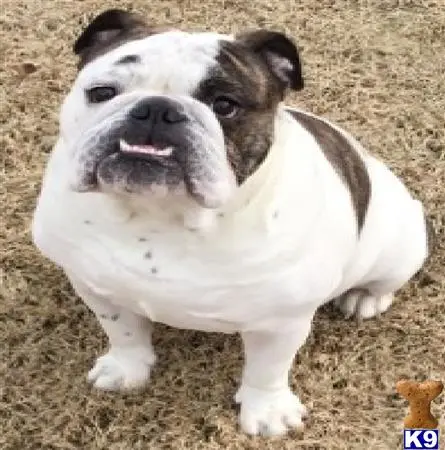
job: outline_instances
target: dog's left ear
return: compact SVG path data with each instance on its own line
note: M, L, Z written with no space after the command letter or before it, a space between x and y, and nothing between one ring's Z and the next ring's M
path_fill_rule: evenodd
M241 34L236 36L238 41L245 45L258 55L263 58L271 73L286 87L298 91L303 89L304 85L300 60L298 51L296 45L283 33L265 30L258 30Z

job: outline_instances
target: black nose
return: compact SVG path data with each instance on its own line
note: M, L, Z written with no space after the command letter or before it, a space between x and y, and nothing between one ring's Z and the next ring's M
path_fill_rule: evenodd
M187 117L183 111L182 107L179 103L167 98L161 97L151 97L138 102L130 111L130 116L134 119L148 121L155 123L162 123L173 124L186 121Z

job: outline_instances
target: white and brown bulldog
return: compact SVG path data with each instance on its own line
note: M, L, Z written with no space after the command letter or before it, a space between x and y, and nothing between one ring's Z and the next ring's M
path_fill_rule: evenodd
M148 382L155 355L151 342L152 322L162 322L173 327L241 334L245 353L245 367L236 399L241 405L240 424L245 433L282 434L290 427L300 427L306 410L289 388L288 377L294 356L309 334L314 313L320 305L334 299L346 316L371 317L389 308L393 294L419 270L427 255L427 235L423 207L385 165L365 151L353 137L327 120L281 104L287 89L302 90L303 82L297 47L284 34L263 30L232 36L210 33L193 33L149 27L140 16L112 9L96 17L83 32L73 48L80 58L79 74L61 109L59 138L48 163L33 223L34 241L43 254L63 268L80 297L96 315L109 339L110 351L98 359L88 378L99 389L123 389L140 387Z

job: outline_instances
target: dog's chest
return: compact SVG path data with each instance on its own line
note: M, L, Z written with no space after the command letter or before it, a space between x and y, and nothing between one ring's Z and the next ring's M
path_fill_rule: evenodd
M42 230L39 246L44 253L64 268L70 278L81 283L95 295L148 316L153 320L184 328L231 332L247 328L253 323L267 327L266 322L289 313L289 309L296 309L294 288L296 279L292 272L288 254L282 251L281 244L259 229L245 230L240 236L189 230L178 224L152 221L135 217L130 214L119 216L103 213L98 205L90 204L88 208L67 208L61 214L60 207L56 216L37 212L36 219L37 227ZM45 205L41 204L40 209L45 210Z

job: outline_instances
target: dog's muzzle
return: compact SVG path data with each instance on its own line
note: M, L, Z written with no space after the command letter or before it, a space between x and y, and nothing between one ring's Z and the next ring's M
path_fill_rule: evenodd
M192 99L182 102L174 98L159 96L151 96L139 100L129 107L117 125L108 130L106 136L88 150L85 167L95 167L90 172L90 184L95 184L107 191L114 191L137 194L165 195L183 190L187 192L202 206L212 208L220 206L228 197L236 184L232 171L227 160L222 130L212 112L204 105Z

